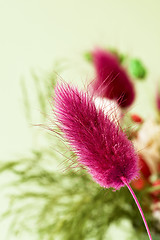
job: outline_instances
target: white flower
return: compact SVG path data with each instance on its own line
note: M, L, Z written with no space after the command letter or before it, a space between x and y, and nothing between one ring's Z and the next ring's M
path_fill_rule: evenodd
M154 203L151 208L152 209L154 218L160 223L160 202L156 202L158 203Z
M140 130L138 132L137 138L133 141L136 148L139 151L146 161L151 170L153 174L155 173L156 175L157 171L158 165L160 162L160 124L156 123L154 120L150 119L146 121L145 121L142 126Z
M117 103L116 101L104 98L98 97L97 96L94 100L95 104L97 109L101 108L103 111L105 115L109 116L109 118L112 122L113 121L118 124L119 121L121 117L121 112L120 108Z

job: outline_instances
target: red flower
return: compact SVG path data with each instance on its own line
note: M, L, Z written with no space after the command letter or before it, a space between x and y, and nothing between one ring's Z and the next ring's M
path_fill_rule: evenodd
M140 154L139 157L139 167L142 174L144 178L148 181L149 178L151 174L151 171L148 165L144 159Z
M132 187L137 190L141 190L146 186L146 182L144 178L141 176L140 178L132 181Z
M136 114L132 114L131 117L132 121L138 123L142 123L143 121L143 120L140 116Z
M143 159L141 155L139 155L138 164L140 171L140 178L132 181L132 184L133 188L138 189L136 190L140 190L144 188L149 182L149 178L151 174L151 171L145 160Z
M152 195L156 197L159 197L160 199L160 179L156 180L153 184L154 187L159 187L159 189L154 191L153 193L152 191Z

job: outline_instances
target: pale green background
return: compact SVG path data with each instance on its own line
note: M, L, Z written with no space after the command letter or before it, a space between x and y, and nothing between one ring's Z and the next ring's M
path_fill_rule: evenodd
M30 128L26 123L23 112L23 106L21 102L21 98L19 82L22 75L27 79L29 87L31 81L30 74L30 68L47 70L51 69L55 59L60 58L70 59L70 63L68 73L62 77L72 81L84 81L90 77L90 69L81 72L80 60L82 52L98 45L103 46L114 46L127 53L141 58L150 69L149 78L149 82L160 79L160 70L159 66L160 60L160 0L81 0L4 0L0 0L0 98L0 153L1 159L13 158L19 153L27 152L32 145L32 140ZM38 112L38 106L33 102L32 106L34 110ZM4 227L0 226L0 235L3 235ZM31 85L31 99L34 92ZM0 239L6 240L6 238L0 236ZM137 107L142 107L140 102ZM153 93L153 86L151 90Z

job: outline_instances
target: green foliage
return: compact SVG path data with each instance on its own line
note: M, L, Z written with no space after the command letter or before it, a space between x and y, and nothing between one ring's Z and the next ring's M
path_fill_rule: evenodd
M93 60L92 53L90 52L86 52L84 53L84 57L88 62L92 62Z
M146 69L140 60L136 59L131 59L129 63L129 71L132 76L138 79L145 79L147 73Z
M91 180L88 174L86 174L84 170L75 171L72 169L63 173L61 171L57 172L52 170L51 162L53 162L54 152L44 149L40 151L32 152L31 158L24 158L19 161L13 162L3 168L16 174L16 179L11 186L15 188L17 192L10 196L10 208L4 216L14 215L13 222L11 223L13 232L20 235L29 229L36 232L36 239L47 239L47 240L59 238L68 240L73 239L77 240L84 239L105 239L106 232L111 223L116 222L122 218L127 218L132 220L133 224L139 231L143 232L144 228L143 223L140 217L135 204L127 189L125 188L115 192L108 190L102 188ZM50 162L50 169L44 168L44 163Z

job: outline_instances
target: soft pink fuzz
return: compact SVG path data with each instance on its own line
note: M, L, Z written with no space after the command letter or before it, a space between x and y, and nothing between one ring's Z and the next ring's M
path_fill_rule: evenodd
M92 91L99 96L114 99L118 102L121 107L126 107L130 105L131 105L134 100L135 96L135 93L133 85L123 68L121 67L117 57L110 53L104 50L98 49L92 53L93 57L93 61L96 71L97 76L96 77L95 81L93 81L92 85L91 83Z
M156 100L157 106L157 108L160 112L160 91L157 92Z
M89 95L65 83L56 86L55 93L55 113L60 127L69 143L78 156L78 162L85 166L95 181L103 187L107 188L111 187L118 189L125 185L120 178L124 177L128 183L137 176L137 156L131 142L127 138L125 134L119 127L109 120L109 117L105 115L102 109L97 110L95 104Z

